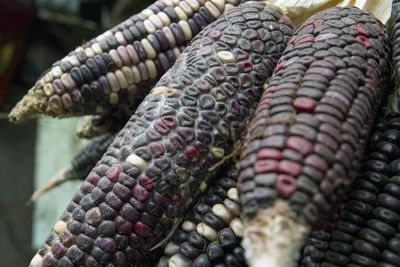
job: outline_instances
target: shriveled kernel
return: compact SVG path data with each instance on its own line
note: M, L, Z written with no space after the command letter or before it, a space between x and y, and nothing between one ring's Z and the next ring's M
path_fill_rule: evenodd
M217 158L222 158L224 155L225 154L225 150L221 148L213 147L211 150L212 155Z

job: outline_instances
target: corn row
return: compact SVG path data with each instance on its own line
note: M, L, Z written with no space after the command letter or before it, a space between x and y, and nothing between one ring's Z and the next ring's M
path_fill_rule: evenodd
M131 115L134 109L140 102L159 78L171 67L186 45L200 30L220 16L226 9L238 4L238 0L181 0L177 1L159 0L137 15L131 17L117 26L109 30L71 52L64 58L53 64L52 68L43 75L23 99L19 102L9 116L12 121L17 122L29 117L41 114L59 117L108 113L116 109Z
M224 176L220 178L211 187L194 208L185 218L182 225L178 229L164 250L165 256L163 256L157 266L159 267L178 266L246 266L243 249L240 244L243 228L240 216L240 211L238 195L237 182L238 172L236 168L231 167Z
M219 162L232 152L233 143L237 141L246 124L246 120L253 112L265 81L272 73L274 67L292 33L291 21L275 8L268 6L263 2L249 2L230 10L202 31L182 54L177 62L160 80L115 139L94 169L90 173L51 232L45 243L31 261L31 267L54 265L65 266L120 266L133 265L148 251L164 238L177 218L181 217L198 198L199 192L198 187L204 179L220 169Z
M299 251L309 231L311 225L318 224L331 216L342 199L346 188L351 184L359 167L359 160L382 96L388 71L388 59L390 55L389 38L384 26L371 15L356 8L334 8L318 13L305 22L292 39L280 60L258 106L254 117L249 127L245 146L242 153L239 184L242 213L246 218L243 245L250 265L265 261L272 266L292 266L299 256Z
M349 194L350 198L341 211L332 230L319 233L304 249L302 259L302 266L328 265L347 266L400 266L400 163L400 126L400 114L391 114L384 123L380 123L372 135L369 144L369 150L363 165L363 173L357 178L352 189ZM322 241L321 236L326 236Z
M46 185L39 189L34 192L30 200L33 201L40 197L43 194L65 182L71 180L81 179L85 179L92 169L101 158L101 157L105 152L107 148L112 142L116 135L106 134L101 136L94 138L77 153L66 168L62 170L53 177L49 181Z

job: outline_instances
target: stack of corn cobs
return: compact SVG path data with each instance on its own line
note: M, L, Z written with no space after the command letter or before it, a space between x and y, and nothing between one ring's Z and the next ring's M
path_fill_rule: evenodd
M386 28L372 15L355 8L332 8L313 15L296 32L291 22L280 10L261 1L239 4L239 0L159 0L142 12L76 49L51 67L13 110L9 117L14 121L41 114L59 117L86 116L78 132L81 136L95 138L45 190L62 181L74 178L86 178L29 266L168 266L172 267L205 266L400 266L400 115L394 105L400 82L400 17L396 0L393 5L393 63L391 55L391 41ZM396 79L390 85L391 65Z

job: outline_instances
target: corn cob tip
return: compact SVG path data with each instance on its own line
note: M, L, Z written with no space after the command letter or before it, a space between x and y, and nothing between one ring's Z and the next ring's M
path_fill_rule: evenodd
M68 180L70 180L76 177L72 177L70 176L68 171L73 167L68 167L61 170L52 177L45 185L38 189L34 191L29 200L28 203L29 204L33 203L35 201L41 196L47 192Z
M308 226L303 221L299 221L298 217L284 201L278 200L271 207L258 211L256 216L252 218L247 218L244 222L244 235L242 245L245 250L245 256L249 266L258 267L267 266L271 267L286 266L290 267L295 266L300 256L301 248L310 230Z
M9 120L14 123L19 123L26 119L31 118L41 113L45 112L47 99L44 95L37 93L34 86L28 93L28 94L23 97L12 110L9 115Z

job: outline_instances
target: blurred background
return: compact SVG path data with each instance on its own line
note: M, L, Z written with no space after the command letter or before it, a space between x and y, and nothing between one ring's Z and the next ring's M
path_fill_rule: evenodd
M36 249L43 241L51 228L64 209L72 195L79 185L79 181L66 183L48 193L32 204L27 203L34 189L46 183L50 177L66 165L83 142L75 137L76 119L66 119L60 120L48 118L31 119L17 125L9 123L7 116L11 109L35 82L38 77L56 61L64 56L72 49L141 10L152 1L148 0L0 0L0 185L0 266L27 266Z

